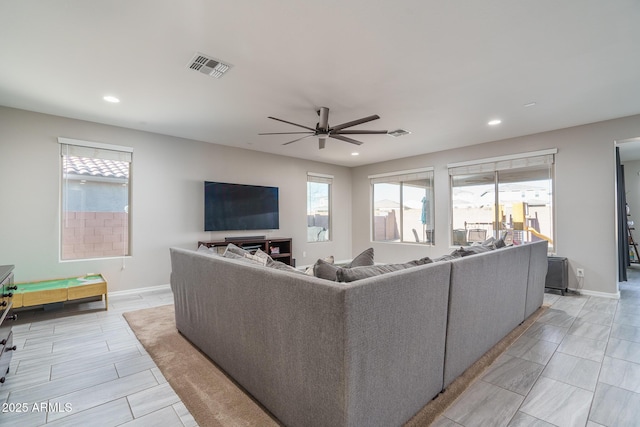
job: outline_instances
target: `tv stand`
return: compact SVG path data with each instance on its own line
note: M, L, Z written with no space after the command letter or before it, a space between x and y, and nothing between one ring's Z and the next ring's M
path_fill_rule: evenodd
M221 255L230 242L242 248L252 251L260 249L268 254L275 260L280 261L291 266L295 266L295 260L292 255L292 238L258 238L255 236L247 236L247 237L229 238L225 238L225 240L215 241L198 241L198 247L204 245L210 248L214 248Z
M229 237L225 237L225 241L228 242L244 241L251 240L265 240L267 236L263 235L259 235L261 236L249 236Z

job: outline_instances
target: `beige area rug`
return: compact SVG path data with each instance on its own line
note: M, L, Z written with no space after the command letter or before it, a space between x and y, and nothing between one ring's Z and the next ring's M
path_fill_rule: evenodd
M200 426L277 426L281 425L272 415L226 374L219 367L178 332L175 326L174 305L167 305L123 314L137 337ZM482 374L485 369L534 323L547 307L542 307L502 340L466 371L445 390L418 412L405 426L409 427L428 426L454 402L458 396Z

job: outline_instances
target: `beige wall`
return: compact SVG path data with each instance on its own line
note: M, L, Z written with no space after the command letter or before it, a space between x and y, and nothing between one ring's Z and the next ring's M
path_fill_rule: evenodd
M568 257L570 267L570 288L580 287L594 295L617 296L615 206L615 170L614 141L640 136L640 115L528 136L375 164L353 169L353 248L354 252L373 245L378 260L397 262L424 256L437 256L451 251L449 235L449 182L446 164L450 163L553 148L557 148L555 190L555 238L557 255ZM428 247L409 244L372 243L370 239L370 221L361 220L369 214L370 198L369 175L430 166L435 167L435 196L436 246ZM576 268L586 269L583 283L579 284L574 273Z
M449 185L446 165L450 163L557 147L555 189L557 254L570 260L570 287L577 287L575 268L585 268L584 291L612 296L617 294L614 177L614 142L640 136L640 116L636 116L365 166L352 169L110 126L0 107L0 193L2 204L0 211L0 264L16 264L16 280L23 281L80 275L89 272L101 272L108 276L111 291L168 284L170 271L168 247L195 248L197 240L221 238L244 233L211 233L203 231L203 180L279 186L280 190L281 229L268 235L293 237L294 253L298 266L313 263L317 258L332 255L339 259L346 259L373 245L378 262L400 262L423 256L437 256L449 252ZM132 256L124 259L59 262L59 136L134 147L132 222ZM370 192L368 175L417 168L433 165L435 174L435 192L436 246L372 243L370 239ZM333 242L306 243L306 175L308 171L334 175L333 198Z
M100 272L107 276L110 292L160 285L169 283L169 247L176 246L195 249L197 241L223 238L230 235L257 235L266 232L203 232L203 184L205 180L276 186L280 188L280 230L266 233L273 237L293 237L294 253L298 265L311 263L319 257L333 254L338 260L351 257L351 172L348 168L205 143L71 119L0 107L0 194L2 202L0 213L0 264L15 264L16 282L81 275L90 272ZM122 259L59 262L59 145L56 138L62 137L134 147L134 159L132 181L132 256ZM308 171L334 175L333 203L340 208L334 209L332 242L306 244L306 175Z

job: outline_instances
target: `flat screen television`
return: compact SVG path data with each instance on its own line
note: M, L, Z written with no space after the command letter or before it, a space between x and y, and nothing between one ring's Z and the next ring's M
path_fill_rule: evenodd
M273 187L204 181L204 219L205 231L248 230L266 230L279 229L279 212L278 187Z

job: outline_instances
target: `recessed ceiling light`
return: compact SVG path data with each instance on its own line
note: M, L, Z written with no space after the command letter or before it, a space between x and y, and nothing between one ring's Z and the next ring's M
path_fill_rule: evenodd
M120 101L117 97L109 95L103 97L104 100L111 103L119 103Z
M351 155L353 156L357 156L360 154L357 152L352 152Z
M497 125L501 123L501 120L497 119L495 119L490 121L489 120L488 125L494 126Z
M523 105L525 107L532 107L536 105L538 103L534 102L530 102Z

